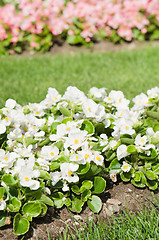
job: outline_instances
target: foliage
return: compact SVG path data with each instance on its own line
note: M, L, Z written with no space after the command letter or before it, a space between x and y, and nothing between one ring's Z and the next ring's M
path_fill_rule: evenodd
M8 99L5 104L5 107L1 109L0 130L0 206L1 216L0 225L4 226L6 217L13 218L13 227L15 235L22 235L28 231L30 223L34 217L44 216L47 211L47 206L53 206L59 209L64 205L74 212L81 213L83 205L87 204L93 212L98 213L102 207L102 203L98 195L104 191L106 186L106 182L105 178L107 174L115 182L119 175L124 182L131 181L132 184L140 188L147 187L152 190L156 190L158 186L159 162L159 88L155 87L147 91L147 95L142 93L133 99L134 106L129 109L129 100L126 99L121 91L111 91L108 95L105 88L98 89L94 87L91 88L87 96L75 87L69 86L62 97L55 88L49 88L45 99L39 103L30 103L25 106L21 106L12 99Z

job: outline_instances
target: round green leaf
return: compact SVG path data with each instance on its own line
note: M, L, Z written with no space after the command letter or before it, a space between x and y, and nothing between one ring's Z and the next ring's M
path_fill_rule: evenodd
M86 120L84 120L82 124L81 130L85 130L89 133L87 134L93 134L95 130L94 131L94 126L93 125L90 121Z
M102 193L105 189L106 185L106 181L101 177L95 177L94 180L94 186L93 184L94 189L93 193L98 194Z
M79 166L77 173L80 175L86 174L89 170L90 168L90 163L87 162L85 165L81 164Z
M8 208L10 212L18 212L21 206L21 201L19 200L17 199L19 198L13 197L10 201L8 205L7 204L7 208Z
M90 209L95 213L99 213L100 209L101 211L102 206L102 202L100 198L98 196L92 195L91 199L87 201L87 203Z
M29 202L25 204L24 205L22 209L23 214L27 216L36 217L40 215L41 211L41 207L40 203L35 201L30 201L32 202Z
M26 233L29 229L29 227L30 225L28 220L24 217L23 218L19 212L18 214L16 214L14 218L13 225L14 234L17 235L22 235Z
M17 184L17 180L15 180L13 176L10 174L5 174L4 176L3 174L2 180L3 182L10 186L12 186L16 184Z

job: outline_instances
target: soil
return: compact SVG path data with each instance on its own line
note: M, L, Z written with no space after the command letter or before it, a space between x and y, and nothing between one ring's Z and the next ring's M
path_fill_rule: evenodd
M65 230L67 225L68 231L75 233L74 229L81 229L81 223L84 224L87 219L91 221L93 217L95 222L97 219L97 214L94 215L91 210L87 207L83 210L81 214L72 213L65 207L59 210L51 207L48 211L45 217L41 218L34 219L31 225L30 230L25 236L24 240L48 240L48 232L51 239L58 239L59 234L61 234ZM132 212L136 213L142 209L146 206L151 206L153 205L149 198L153 199L152 194L147 188L143 189L139 189L135 187L130 183L122 183L124 182L117 183L113 183L108 180L107 185L105 192L101 194L101 198L103 203L103 207L98 215L101 220L104 220L109 217L107 216L105 210L104 212L104 207L108 199L114 199L120 201L121 205L120 209L128 210L128 209ZM0 240L17 240L22 238L14 235L12 229L12 224L5 226L1 228L0 233ZM159 192L156 190L155 194L159 199Z

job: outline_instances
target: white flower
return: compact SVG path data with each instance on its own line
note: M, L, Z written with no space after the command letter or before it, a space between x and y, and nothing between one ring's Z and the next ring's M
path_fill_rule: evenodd
M65 191L63 192L69 191L69 187L65 181L64 182L62 190ZM65 200L64 198L63 200Z
M51 172L50 175L52 182L53 187L62 177L61 172L55 171L57 172Z
M34 178L36 178L40 176L40 172L37 170L33 170L25 168L25 169L20 172L19 174L20 184L25 187L29 187L32 190L37 190L40 186L40 185L39 181L31 179Z
M159 97L159 88L157 86L147 91L148 97L151 98Z
M87 135L87 131L81 131L78 129L77 128L76 132L72 131L69 134L67 139L66 137L66 142L64 143L64 147L66 148L70 147L74 150L76 150L83 145Z
M147 142L148 138L147 140L147 136L142 136L141 138L141 134L138 134L135 139L135 145L140 146L144 146Z
M40 103L44 105L45 105L46 108L51 108L51 106L55 105L57 102L61 100L61 96L55 88L50 88L52 87L48 88L48 92L45 99Z
M103 99L106 95L106 90L108 89L104 88L101 88L99 89L95 87L92 87L89 91L89 95L95 98L100 101L104 100Z
M63 180L65 180L69 182L69 183L73 182L77 182L79 181L79 177L78 176L75 172L78 170L79 166L78 164L72 163L62 163L60 166L62 176Z
M123 172L129 172L132 166L124 161L123 160L123 164L121 168Z
M118 160L119 160L129 155L130 153L127 152L127 146L123 144L121 145L117 148L117 156Z
M5 208L6 210L6 204L5 199L4 201L2 197L0 200L0 209L2 212Z
M2 134L6 132L6 127L4 123L0 123L0 134Z
M101 138L100 142L100 146L104 146L108 144L108 138L106 134L101 134L100 137Z
M143 107L148 107L153 105L151 104L148 97L143 93L139 94L141 95L137 95L134 99L133 97L133 100L132 100L135 104L133 108L133 109L137 110L141 110L145 108Z
M84 103L87 99L84 93L77 88L75 87L69 86L66 91L63 97L63 99L74 102L76 104L80 104Z
M16 105L16 101L12 99L8 99L5 104L5 107L11 109L13 109Z
M97 165L103 166L104 161L104 157L99 153L101 152L95 151L93 153L93 157L95 158L92 159L96 164Z
M43 148L42 146L41 153L41 157L46 159L47 160L54 160L58 158L59 150L56 146L44 146Z

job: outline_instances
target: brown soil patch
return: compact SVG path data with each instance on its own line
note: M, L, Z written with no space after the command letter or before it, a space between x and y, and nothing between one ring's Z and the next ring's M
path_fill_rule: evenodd
M63 232L67 225L68 231L72 231L75 233L74 229L81 228L79 222L84 223L87 219L91 220L94 214L87 207L83 210L81 214L75 214L71 213L68 209L64 207L63 209L59 210L55 210L52 208L49 209L46 216L43 218L34 219L31 225L30 230L26 235L25 240L48 240L48 231L51 238L58 239L59 234ZM148 197L152 198L151 192L147 189L139 189L135 187L129 183L126 184L122 182L115 184L109 183L104 193L102 193L101 198L104 206L105 202L109 199L115 199L119 200L122 204L121 206L124 210L128 209L132 212L136 212L141 210L144 206L149 205L147 206L153 205ZM17 240L22 238L14 235L12 229L12 224L11 224L0 229L0 240ZM103 208L99 214L99 218L103 220L107 217ZM159 192L156 191L155 195L159 198ZM95 214L94 218L96 222L97 217Z

